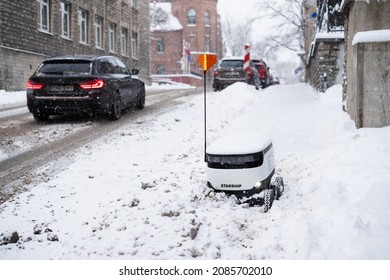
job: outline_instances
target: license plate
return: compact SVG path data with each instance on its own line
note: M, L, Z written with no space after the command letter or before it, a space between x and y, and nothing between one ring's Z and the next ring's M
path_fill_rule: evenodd
M239 74L235 72L228 72L224 74L227 76L239 76Z
M72 91L74 90L74 86L72 85L52 85L51 88L52 91Z

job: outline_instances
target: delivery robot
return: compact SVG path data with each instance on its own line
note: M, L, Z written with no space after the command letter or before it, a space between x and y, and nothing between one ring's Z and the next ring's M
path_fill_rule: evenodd
M264 212L268 212L272 205L274 199L279 199L284 190L284 185L282 177L277 177L272 181L275 170L274 152L271 139L258 133L236 133L223 136L207 147L205 155L205 160L207 163L207 185L215 191L235 195L240 203L249 203L250 206L263 206Z

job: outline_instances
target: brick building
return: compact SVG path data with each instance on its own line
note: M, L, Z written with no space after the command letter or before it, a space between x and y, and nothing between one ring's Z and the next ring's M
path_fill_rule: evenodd
M140 77L147 81L149 77L149 0L22 0L18 1L0 0L0 89L11 90L20 90L25 88L25 82L43 59L50 56L68 54L111 54L120 58L131 68L140 68Z
M201 84L201 76L202 72L198 64L197 59L198 55L205 52L217 54L219 58L223 56L221 25L217 9L218 0L173 0L169 1L150 1L151 39L151 45L150 49L151 53L151 74L154 79L165 78L173 80L197 85ZM187 57L190 53L190 59Z
M345 17L345 31L346 49L345 62L346 82L344 85L344 94L346 110L355 123L358 128L365 127L384 127L390 125L390 22L389 18L390 12L390 1L383 0L373 1L341 0L340 11Z

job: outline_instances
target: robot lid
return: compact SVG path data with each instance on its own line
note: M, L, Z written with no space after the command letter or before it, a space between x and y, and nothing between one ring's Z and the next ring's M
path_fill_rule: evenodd
M213 155L232 155L247 154L251 154L263 151L269 146L272 142L270 138L258 133L237 133L235 134L231 134L225 135L217 140L207 147L206 153Z

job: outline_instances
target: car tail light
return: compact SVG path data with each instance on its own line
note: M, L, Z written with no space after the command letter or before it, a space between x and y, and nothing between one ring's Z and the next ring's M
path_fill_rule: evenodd
M38 90L42 89L45 85L43 84L34 82L30 80L28 80L26 85L27 89Z
M219 75L218 70L215 70L213 74L215 78L216 77Z
M249 76L251 76L249 77L253 76L253 72L249 69L247 70L246 71L248 75Z
M104 80L94 80L92 81L91 81L80 84L80 88L85 89L98 89L103 88L105 84Z

